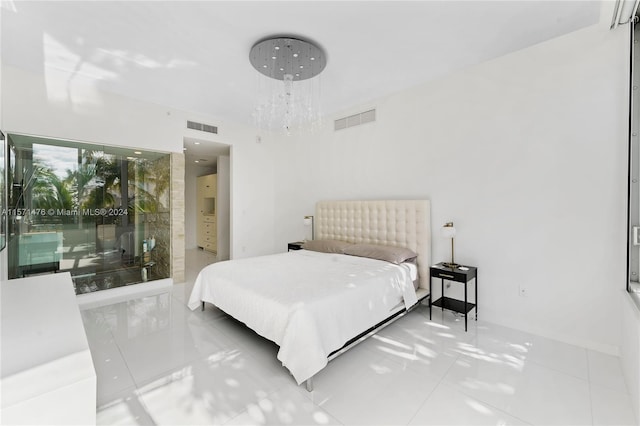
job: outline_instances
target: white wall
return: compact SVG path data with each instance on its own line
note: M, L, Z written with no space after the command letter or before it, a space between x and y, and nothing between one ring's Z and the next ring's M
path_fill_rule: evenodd
M612 31L600 24L470 68L434 82L345 111L343 116L376 107L377 122L334 132L330 116L325 130L308 137L283 137L277 141L276 233L277 245L283 251L287 241L298 240L304 233L301 217L312 210L316 201L326 199L430 198L432 205L433 230L452 220L458 229L456 261L479 266L479 316L486 320L616 354L620 340L620 290L625 283L627 110L628 102L628 36L625 30ZM449 259L449 242L434 233L432 245L433 262ZM527 297L519 296L519 286L526 288Z
M84 81L75 83L73 79L30 73L6 65L3 70L3 126L7 131L118 146L127 146L169 152L182 152L184 126L178 116L179 112L168 108L132 100L100 91L93 83Z
M202 122L217 123L219 133L210 140L234 146L234 164L232 172L233 214L232 222L237 229L233 234L233 257L243 257L274 252L274 169L272 149L266 144L256 144L256 132L251 127L223 121L216 118L147 103L100 91L97 83L89 81L76 81L67 76L48 75L28 72L5 65L2 71L2 90L0 94L3 107L2 129L10 133L22 133L111 145L171 152L182 152L184 137L206 139L207 135L186 128L186 119Z
M230 205L231 207L230 191L231 163L230 156L219 156L217 163L217 182L218 186L217 191L217 244L218 248L217 255L217 260L228 260L230 257Z

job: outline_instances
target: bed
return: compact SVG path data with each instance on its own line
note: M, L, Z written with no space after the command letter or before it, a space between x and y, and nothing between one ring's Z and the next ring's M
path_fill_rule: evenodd
M209 302L279 346L278 358L291 373L298 384L305 382L308 390L312 390L311 378L335 356L379 327L408 312L428 296L428 270L430 263L430 205L428 200L385 200L381 201L321 201L316 204L316 246L321 245L324 250L304 250L215 263L204 268L197 277L188 304L192 310ZM378 255L380 246L385 246L383 257ZM413 259L405 253L412 252L418 257ZM392 259L388 259L387 252L393 253Z

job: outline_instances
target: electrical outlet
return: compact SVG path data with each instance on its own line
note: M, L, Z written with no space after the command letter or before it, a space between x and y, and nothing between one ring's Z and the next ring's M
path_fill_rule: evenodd
M528 292L525 286L519 286L519 295L522 297L527 297Z

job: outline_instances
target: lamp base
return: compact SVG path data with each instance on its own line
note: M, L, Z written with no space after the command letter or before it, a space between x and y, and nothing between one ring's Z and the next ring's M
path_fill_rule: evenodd
M455 269L459 267L460 265L461 264L447 262L443 262L442 265L448 268Z

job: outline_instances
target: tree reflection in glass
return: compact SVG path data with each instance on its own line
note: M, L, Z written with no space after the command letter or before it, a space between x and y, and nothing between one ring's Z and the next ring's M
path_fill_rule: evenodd
M9 185L12 189L9 198L9 277L14 278L31 274L70 271L78 294L162 278L169 277L169 238L170 178L169 155L151 152L131 157L131 149L118 148L18 135L9 135Z

